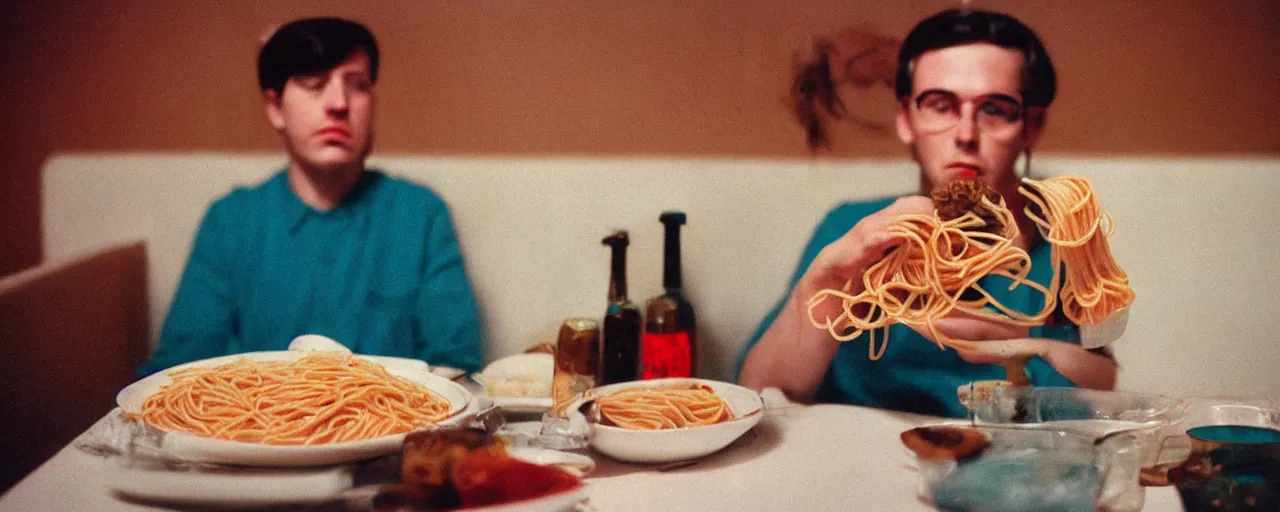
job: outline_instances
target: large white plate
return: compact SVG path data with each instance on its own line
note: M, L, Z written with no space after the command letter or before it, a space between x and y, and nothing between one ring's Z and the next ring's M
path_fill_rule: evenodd
M265 467L298 467L328 465L372 458L398 451L406 434L402 433L366 440L310 446L282 446L215 439L178 432L169 432L164 436L162 448L166 453L182 460L222 464ZM442 426L463 424L476 414L471 394L459 384L431 373L427 364L417 360L393 357L356 355L362 358L381 364L392 374L405 378L445 397L450 403L452 416L438 424ZM180 365L137 381L120 391L116 401L124 412L140 413L143 402L164 385L173 382L167 372L186 368L214 366L245 358L261 361L293 361L305 356L307 352L293 351L256 352L213 358Z
M158 505L235 510L288 506L316 506L350 493L352 489L354 465L319 468L295 469L222 467L185 471L123 467L109 459L104 463L107 476L106 486L115 495L134 501ZM584 484L578 487L532 499L481 508L465 509L469 512L551 512L568 511L585 498ZM535 464L555 466L581 476L594 470L595 464L590 458L580 455L531 447L520 447L507 450L511 457ZM358 488L356 497L367 495Z

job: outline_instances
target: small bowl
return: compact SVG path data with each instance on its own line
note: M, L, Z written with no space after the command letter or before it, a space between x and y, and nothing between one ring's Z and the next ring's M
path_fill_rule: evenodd
M605 455L621 461L640 463L667 463L697 459L719 451L743 435L760 421L763 411L763 403L759 394L747 388L724 382L692 378L671 378L643 381L626 382L595 388L571 404L569 409L574 414L581 414L578 409L593 396L603 396L615 391L636 387L652 387L686 383L698 383L707 385L728 404L734 415L734 419L711 425L663 430L634 430L588 422L590 430L589 441L590 446Z

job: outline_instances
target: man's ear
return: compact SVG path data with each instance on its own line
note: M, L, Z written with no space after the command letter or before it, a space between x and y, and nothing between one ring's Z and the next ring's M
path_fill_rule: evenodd
M280 131L284 129L285 123L281 108L280 99L280 94L274 90L267 89L263 92L264 108L268 121L275 130Z
M914 133L908 111L907 103L905 101L901 103L896 116L896 130L899 138L905 145L910 145L914 143Z
M1043 107L1030 107L1025 110L1025 127L1024 131L1025 135L1024 149L1032 149L1037 143L1046 125L1047 109Z

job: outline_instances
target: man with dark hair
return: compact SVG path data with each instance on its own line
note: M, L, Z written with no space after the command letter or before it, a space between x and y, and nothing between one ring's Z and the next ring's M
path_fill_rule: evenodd
M1023 213L1026 200L1017 191L1020 179L1014 165L1019 154L1029 155L1044 128L1047 109L1056 95L1056 77L1050 58L1034 32L1010 15L970 10L949 10L924 20L911 31L900 47L895 87L900 106L896 121L897 133L920 167L920 195L844 204L832 210L816 229L792 278L790 290L762 322L738 358L739 382L752 388L777 387L793 399L851 403L942 416L965 416L956 394L958 387L974 381L1003 379L1005 371L995 359L941 350L926 338L930 335L899 324L890 327L883 358L870 362L867 352L868 333L845 344L810 324L807 301L822 289L841 289L851 278L858 294L863 272L895 245L887 229L902 214L932 214L931 189L958 179L978 179L1000 194L1016 217L1021 236L1015 243L1032 257L1031 279L1045 286L1051 278L1050 247ZM998 343L1017 339L1019 350L1033 349L1026 371L1032 384L1039 386L1078 386L1103 389L1114 388L1117 367L1108 355L1087 351L1078 344L1078 328L1060 317L1048 325L1026 329L958 315L937 322L938 329L953 338ZM1026 285L1009 291L1008 280L990 275L980 283L997 301L1028 314L1042 309L1044 297ZM838 302L830 299L816 316L834 318L840 314Z
M437 366L473 371L481 367L481 335L475 302L447 205L429 189L364 168L373 140L374 91L379 69L378 47L372 34L362 25L333 17L297 20L278 29L262 47L258 59L258 76L268 122L280 135L290 159L286 168L256 187L236 189L212 204L203 219L154 355L137 371L141 376L184 362L243 352L284 349L295 336L308 333L324 334L345 344L355 352L417 358Z

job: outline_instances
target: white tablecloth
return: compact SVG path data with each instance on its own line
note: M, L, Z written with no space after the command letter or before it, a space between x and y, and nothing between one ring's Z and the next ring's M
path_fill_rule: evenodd
M752 510L850 510L891 511L934 510L917 498L917 476L909 466L910 458L898 439L898 433L931 418L852 406L820 405L769 409L761 423L727 448L688 467L660 472L651 467L628 465L597 456L598 470L587 479L590 506L602 512L623 511L694 510L702 512ZM117 499L106 490L105 472L110 465L69 445L0 498L0 511L68 510L73 511L157 510ZM1175 489L1147 488L1145 511L1182 511Z

